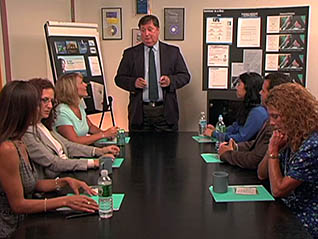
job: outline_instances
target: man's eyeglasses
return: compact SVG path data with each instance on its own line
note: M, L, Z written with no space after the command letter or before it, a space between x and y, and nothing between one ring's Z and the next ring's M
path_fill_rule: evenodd
M57 103L55 99L51 99L47 97L43 98L41 98L41 102L46 105L50 103L54 106L55 104L56 106L56 102Z

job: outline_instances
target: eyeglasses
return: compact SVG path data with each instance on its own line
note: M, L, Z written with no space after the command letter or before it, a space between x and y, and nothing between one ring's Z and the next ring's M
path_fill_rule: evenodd
M43 98L41 98L41 102L46 105L50 103L54 106L57 102L56 101L55 99L51 99L47 97Z

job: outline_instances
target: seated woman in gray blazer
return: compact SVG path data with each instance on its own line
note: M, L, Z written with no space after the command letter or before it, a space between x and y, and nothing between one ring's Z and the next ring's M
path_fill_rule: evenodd
M52 128L56 113L55 112L55 93L53 84L48 79L32 79L30 81L38 90L41 95L41 106L39 110L39 118L35 129L35 131L31 125L27 130L22 139L26 146L30 159L34 162L40 177L45 178L53 178L62 172L80 170L84 171L91 168L99 168L99 159L71 159L75 157L96 157L100 156L114 158L119 152L119 148L115 145L99 148L75 143L71 142L57 133Z

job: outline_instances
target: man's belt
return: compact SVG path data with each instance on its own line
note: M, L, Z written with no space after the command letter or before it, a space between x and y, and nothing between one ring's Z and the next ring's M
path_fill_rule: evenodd
M148 105L154 107L155 107L163 105L163 101L159 101L161 102L143 102L143 105Z

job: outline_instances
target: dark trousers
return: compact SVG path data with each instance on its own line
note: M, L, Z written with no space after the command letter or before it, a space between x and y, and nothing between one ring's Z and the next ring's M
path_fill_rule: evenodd
M144 116L142 125L131 125L130 130L130 132L175 132L179 129L177 124L168 124L164 116L164 106L162 105L157 106L153 106L149 104L144 104L143 107L143 114Z

